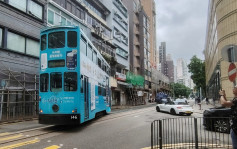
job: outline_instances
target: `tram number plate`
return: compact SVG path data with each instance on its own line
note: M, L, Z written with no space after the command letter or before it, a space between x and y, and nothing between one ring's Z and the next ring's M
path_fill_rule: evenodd
M77 119L77 115L71 115L71 119Z

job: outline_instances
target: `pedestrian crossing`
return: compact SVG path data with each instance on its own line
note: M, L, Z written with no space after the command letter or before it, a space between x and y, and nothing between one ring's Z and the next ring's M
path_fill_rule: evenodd
M19 133L21 134L15 134L7 132L3 133L0 133L0 149L16 149L21 147L23 148L28 145L33 145L31 144L39 143L41 140L38 138L33 138L35 139L30 138L27 138L25 137L30 135L26 135ZM42 148L43 149L57 149L61 148L61 146L55 145L50 145L50 146ZM5 142L10 142L8 143Z

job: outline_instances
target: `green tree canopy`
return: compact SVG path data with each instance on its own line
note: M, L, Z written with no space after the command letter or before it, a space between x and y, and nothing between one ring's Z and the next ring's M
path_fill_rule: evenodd
M206 84L205 80L206 82L205 73L205 61L203 61L200 59L196 57L198 56L194 55L191 59L190 65L189 63L188 65L189 71L191 74L191 78L196 85L196 88L199 89L201 87L204 94L203 93L204 97L206 95L205 90L206 92Z
M173 83L172 85L173 87L173 91L175 92L173 92L175 95L175 97L180 97L181 96L188 97L190 94L192 90L184 85L182 84L177 83Z

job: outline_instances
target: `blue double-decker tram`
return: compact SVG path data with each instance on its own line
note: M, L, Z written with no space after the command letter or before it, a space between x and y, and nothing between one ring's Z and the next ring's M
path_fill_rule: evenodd
M66 125L71 124L79 124L92 119L102 113L107 113L111 111L110 85L109 78L110 68L108 64L99 52L93 45L78 26L62 26L47 28L41 31L40 54L40 74L39 107L39 123L44 124Z

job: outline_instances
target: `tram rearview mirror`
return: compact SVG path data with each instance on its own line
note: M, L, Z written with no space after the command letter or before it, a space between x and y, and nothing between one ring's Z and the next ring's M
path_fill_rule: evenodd
M222 49L221 53L222 57L225 61L232 62L237 62L237 46L235 45L227 45Z

